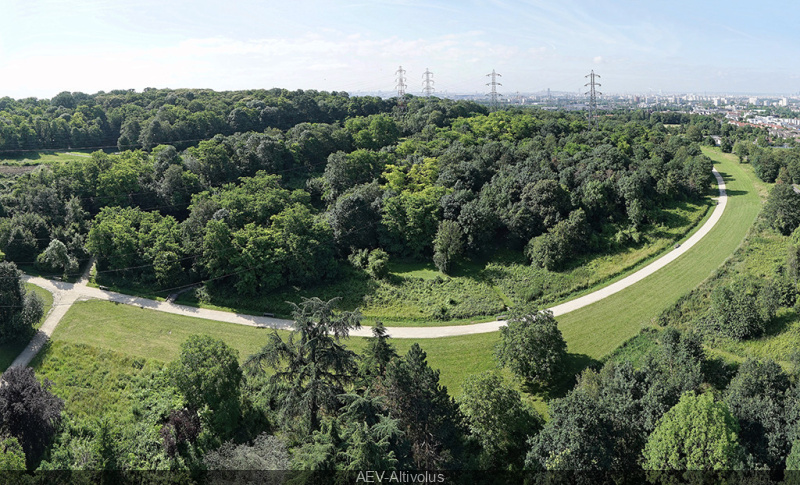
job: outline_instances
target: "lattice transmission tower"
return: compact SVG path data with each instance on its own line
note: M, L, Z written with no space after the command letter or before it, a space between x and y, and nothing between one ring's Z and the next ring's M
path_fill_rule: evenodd
M398 108L401 112L405 110L405 96L407 87L405 73L406 75L406 71L400 65L398 69L395 73L396 75L396 86L398 101Z
M422 91L424 96L431 96L435 91L434 86L433 88L434 83L433 78L433 74L427 67L426 70L423 74L423 87Z
M592 69L589 75L586 75L585 78L589 78L590 82L584 85L591 88L585 93L589 95L588 112L589 112L588 117L589 129L596 127L597 123L595 117L596 117L597 103L597 96L603 94L595 89L597 87L602 85L594 80L601 77L599 75L594 73Z
M492 78L490 82L485 84L491 87L491 91L486 95L490 97L490 106L492 110L496 110L498 106L498 99L497 86L502 86L502 84L497 81L497 77L502 77L501 74L495 72L494 68L491 73L485 76Z

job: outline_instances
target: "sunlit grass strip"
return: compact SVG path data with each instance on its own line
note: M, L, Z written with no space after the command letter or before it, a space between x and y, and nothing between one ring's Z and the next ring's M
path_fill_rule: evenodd
M644 280L601 301L559 317L559 326L568 344L569 351L598 359L611 352L624 341L638 333L642 327L650 324L652 319L704 280L731 255L742 242L761 208L756 179L750 168L739 164L735 156L722 154L718 151L707 151L726 182L729 200L725 213L709 234L682 256L667 266Z

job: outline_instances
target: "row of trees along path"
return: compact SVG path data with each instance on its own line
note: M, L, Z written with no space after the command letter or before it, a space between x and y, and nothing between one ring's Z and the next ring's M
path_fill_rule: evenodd
M13 362L10 367L27 366L51 336L58 323L75 301L98 299L176 314L250 326L275 328L289 330L293 328L293 322L289 320L257 316L179 305L169 302L162 302L94 288L87 285L93 261L78 283L61 282L39 277L25 276L23 280L50 291L54 297L53 306L45 321L31 342ZM550 308L555 317L592 304L616 293L648 277L685 253L711 231L721 217L727 204L727 195L724 181L715 168L713 172L718 184L719 195L715 209L709 219L684 243L645 267L616 282L581 297ZM387 333L395 338L424 339L492 332L497 330L506 323L498 320L479 324L454 326L410 327L387 327ZM372 335L371 328L365 327L351 332L353 336L367 337Z

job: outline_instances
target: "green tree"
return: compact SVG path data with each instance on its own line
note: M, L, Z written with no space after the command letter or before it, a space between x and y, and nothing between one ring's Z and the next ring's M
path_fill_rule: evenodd
M586 251L590 232L586 216L582 209L577 209L571 213L567 219L559 222L547 233L531 239L525 249L526 256L536 265L552 271L559 269L572 257Z
M755 337L763 333L766 322L773 316L770 311L771 305L765 305L767 299L766 295L762 296L764 289L759 287L755 280L743 277L736 277L727 285L718 285L711 293L711 309L720 331L732 338L739 340Z
M712 393L698 395L691 391L683 395L677 405L668 411L659 421L644 448L644 468L650 470L728 470L737 469L742 466L742 448L738 440L739 425L724 403L715 402Z
M28 293L21 279L21 273L13 262L0 262L0 342L5 343L28 338L33 330L33 325L41 319L44 313L42 299L33 292Z
M604 470L611 469L613 464L615 438L612 425L594 398L584 389L576 389L565 397L551 401L549 408L550 419L539 434L530 439L531 449L525 460L525 468L535 470Z
M381 321L377 321L372 328L372 337L367 338L367 344L361 356L359 365L361 375L369 379L379 377L384 375L389 364L393 359L399 357L393 345L389 341L389 336L386 331L384 325Z
M360 328L360 314L353 312L336 313L335 308L338 299L325 302L316 297L309 299L303 299L299 305L293 304L294 329L285 343L276 332L270 333L269 342L258 352L248 357L245 366L252 372L262 371L265 364L275 371L269 380L276 385L285 384L287 388L280 411L286 419L301 417L310 432L320 428L320 414L324 411L334 411L339 405L338 396L344 392L344 386L352 381L356 374L355 354L342 344L342 340L348 338L351 329Z
M339 152L329 155L323 177L325 189L325 199L332 203L343 193L349 189L361 184L368 184L383 172L384 168L392 159L388 153L362 149L349 153Z
M553 314L549 310L541 311L534 311L530 309L515 309L510 316L506 326L501 328L501 338L495 350L495 355L500 365L508 368L515 374L526 381L546 385L551 384L565 367L567 354L567 347Z
M460 227L456 221L448 220L444 220L439 223L438 229L434 243L434 253L433 260L437 268L444 273L448 273L455 258L459 256L463 251L463 233Z
M462 385L462 394L458 399L460 409L466 418L471 433L482 446L481 461L482 468L491 469L522 469L526 452L527 441L541 429L543 421L537 412L522 402L519 392L506 386L501 376L493 372L487 372L469 376Z
M391 448L391 439L400 432L396 427L396 420L392 420L394 427L390 433L386 432L385 426L377 425L370 427L366 423L352 422L349 428L345 429L345 435L348 442L344 455L346 463L344 469L357 471L364 470L397 470L398 462L395 453Z
M733 153L737 155L741 164L749 154L749 146L751 145L746 142L741 140L737 140L733 146Z
M392 418L399 420L400 426L411 446L411 457L415 468L429 470L457 466L462 458L462 442L464 437L463 418L455 402L448 394L446 388L439 383L439 371L430 368L427 362L427 355L415 342L404 357L390 361L379 390L386 400L386 405Z
M783 235L790 235L800 224L800 194L796 194L790 184L779 183L774 185L764 206L763 215L768 224Z
M800 440L798 440L793 443L790 454L786 458L785 466L787 471L800 471Z
M337 266L334 257L334 246L332 229L324 217L314 215L308 207L300 203L295 203L273 217L271 231L273 231L281 253L280 266L286 283L298 285L304 285L322 280L335 274ZM255 259L256 264L261 260Z
M180 357L170 365L170 374L176 386L184 397L187 407L192 410L199 411L204 420L221 436L228 436L237 428L240 417L240 385L242 381L242 372L238 362L238 352L230 347L221 340L205 335L191 335L181 346Z
M53 271L61 271L64 277L69 273L75 272L78 267L78 263L74 256L69 253L65 244L57 239L52 239L48 246L37 258L37 263L47 269Z
M338 197L327 213L328 219L333 231L333 237L340 250L345 250L350 248L363 249L376 247L378 243L378 228L381 218L382 197L383 193L377 182L373 182L355 187Z
M10 471L15 470L22 471L26 471L25 458L25 454L17 438L13 437L7 437L0 442L0 471Z
M766 466L772 469L779 469L790 451L791 445L786 432L788 427L785 415L785 395L790 385L788 377L777 363L771 360L759 361L749 359L741 365L737 374L728 386L725 396L725 402L741 427L739 437L745 449L753 458L757 466Z
M522 189L520 202L516 205L509 222L510 229L525 241L553 227L570 213L571 206L569 193L560 186L556 180L547 179L529 183Z
M384 231L385 248L390 252L418 256L430 249L437 230L442 211L440 200L447 190L442 187L430 186L417 192L411 191L405 191L396 196L384 199L383 206L382 224Z

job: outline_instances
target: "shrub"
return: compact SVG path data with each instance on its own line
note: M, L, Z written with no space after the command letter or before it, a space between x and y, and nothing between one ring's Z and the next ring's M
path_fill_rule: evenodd
M733 280L729 285L716 287L711 294L711 308L720 332L732 338L739 340L755 337L763 333L766 324L772 317L775 311L774 292L767 286L760 288L754 280L740 277Z
M368 256L366 270L370 276L376 279L384 278L388 273L388 264L389 256L386 252L379 248L371 251Z

